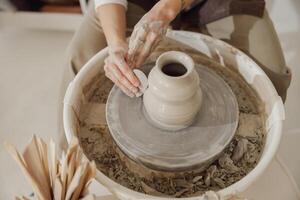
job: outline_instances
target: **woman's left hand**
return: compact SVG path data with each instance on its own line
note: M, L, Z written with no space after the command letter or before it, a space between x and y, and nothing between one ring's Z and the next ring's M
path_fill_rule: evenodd
M134 29L129 41L129 48L128 52L127 61L132 68L137 67L144 63L144 62L150 54L164 37L171 21L173 20L180 11L182 7L181 0L161 0L147 13L143 16L139 22L135 25Z

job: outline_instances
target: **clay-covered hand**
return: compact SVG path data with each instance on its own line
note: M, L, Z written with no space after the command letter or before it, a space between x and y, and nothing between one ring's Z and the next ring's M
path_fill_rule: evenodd
M131 67L139 67L146 60L149 55L155 48L164 37L166 33L170 23L176 16L180 12L181 6L179 3L181 1L177 1L171 0L173 1L159 1L149 12L144 15L141 19L135 26L132 34L129 41L129 47L127 60Z
M120 43L116 45L110 46L109 47L109 54L107 58L105 59L105 63L104 67L105 75L110 79L127 95L133 98L138 91L139 81L135 75L132 70L128 65L125 59L125 55L127 54L128 49L128 45L124 42L125 43Z
M132 34L130 38L129 46L128 57L129 62L132 67L137 67L141 65L145 60L148 56L159 43L163 38L166 32L168 26L169 25L162 21L151 21L145 18L144 18L136 25Z

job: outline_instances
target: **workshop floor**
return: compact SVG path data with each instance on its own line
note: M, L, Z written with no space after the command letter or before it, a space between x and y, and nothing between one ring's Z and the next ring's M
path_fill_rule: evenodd
M32 134L38 134L47 140L51 137L57 140L57 124L58 100L60 85L62 79L65 50L73 34L73 31L60 31L52 29L48 30L44 28L40 29L27 28L22 25L18 26L9 26L0 19L0 130L0 181L1 185L0 192L0 199L11 199L14 194L27 194L31 190L17 166L15 162L10 158L4 149L3 142L8 141L14 144L18 144L22 149L30 138ZM281 1L272 0L268 4L268 9L273 19L286 57L287 65L292 69L293 77L286 104L286 120L284 130L284 136L278 153L287 166L299 187L300 185L300 159L299 154L300 148L299 144L300 138L300 121L299 117L300 109L299 103L300 97L300 70L299 66L300 44L299 26L300 22L300 14L296 12L300 7L300 3L296 4L297 0ZM280 12L287 9L290 12Z
M19 148L24 146L30 139L32 134L37 134L42 136L45 140L49 140L50 137L57 138L54 134L57 129L57 110L59 90L62 78L64 51L72 36L72 32L66 32L30 30L14 28L6 28L0 30L0 89L1 93L0 104L0 140L2 144L0 146L0 181L2 186L0 190L0 199L11 199L13 193L28 194L29 186L22 177L21 171L9 156L3 147L3 142L8 141L14 144L18 144ZM18 181L18 189L15 188L13 181L7 182L8 179Z

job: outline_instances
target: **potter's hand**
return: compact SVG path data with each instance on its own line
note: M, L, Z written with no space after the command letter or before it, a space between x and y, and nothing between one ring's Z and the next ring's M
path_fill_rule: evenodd
M109 46L109 56L105 59L105 63L104 68L106 76L110 79L127 95L133 98L138 91L139 81L125 60L125 56L127 52L128 48L126 43L124 42L125 43L120 43L117 45Z
M166 33L168 27L170 23L176 16L182 8L182 0L161 0L147 13L141 19L135 26L129 42L128 58L128 62L131 67L137 67L141 65L146 60L149 55L164 37Z

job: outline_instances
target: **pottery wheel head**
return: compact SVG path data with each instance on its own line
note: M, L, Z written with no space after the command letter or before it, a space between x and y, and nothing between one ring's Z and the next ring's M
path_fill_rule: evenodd
M200 78L201 82L200 86L203 93L202 106L192 125L179 131L165 131L155 127L151 123L148 119L143 106L142 97L136 98L131 98L122 93L115 85L109 95L106 107L106 116L109 129L114 140L121 150L132 159L154 170L167 171L180 171L191 170L197 168L198 170L213 162L229 143L232 139L236 131L238 123L238 104L235 96L225 81L213 71L206 67L196 64L195 68ZM147 75L155 63L143 65L141 68Z

